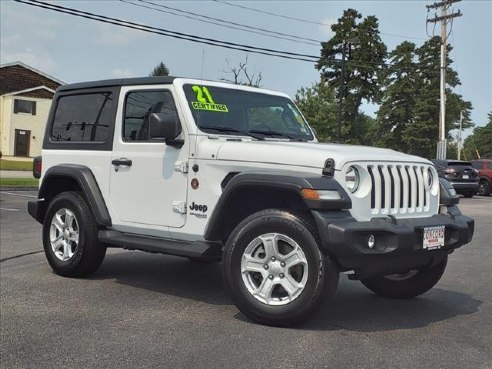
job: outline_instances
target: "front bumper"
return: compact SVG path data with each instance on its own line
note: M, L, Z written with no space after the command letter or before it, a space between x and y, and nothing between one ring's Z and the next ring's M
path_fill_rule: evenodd
M471 241L474 230L474 220L462 214L456 206L446 207L447 213L425 218L396 219L392 218L375 218L370 221L358 222L347 212L312 211L315 219L325 252L337 261L342 270L354 270L358 279L364 279L389 274L402 273L437 263L455 249ZM429 250L423 248L423 231L424 227L440 226L445 226L445 245L439 249ZM368 239L372 234L375 239L375 245L371 250L368 246Z

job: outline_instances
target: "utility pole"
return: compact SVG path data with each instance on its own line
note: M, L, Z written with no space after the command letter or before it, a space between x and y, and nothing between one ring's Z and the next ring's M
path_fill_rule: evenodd
M445 125L446 100L445 89L446 85L445 81L446 59L447 31L446 29L448 20L457 17L462 16L462 14L459 10L455 13L447 14L447 11L451 4L461 1L462 0L446 0L426 6L428 10L440 8L440 16L436 16L432 19L428 19L426 23L434 23L441 22L441 52L440 75L440 107L439 130L439 141L437 147L437 159L446 159L446 153L447 145Z
M343 97L345 93L345 73L346 53L346 49L347 45L356 44L360 43L360 41L357 37L353 37L349 39L343 40L342 45L342 49L341 72L340 76L339 97L338 120L337 143L342 143L341 133L342 127L342 123Z
M461 160L462 142L462 126L463 116L463 112L461 109L460 114L459 128L458 137L458 148L457 159L460 160Z
M338 120L337 141L337 143L341 143L341 138L342 118L342 109L343 105L342 104L344 92L344 86L345 68L346 46L346 41L344 40L342 44L342 51L341 72L340 76L339 95Z

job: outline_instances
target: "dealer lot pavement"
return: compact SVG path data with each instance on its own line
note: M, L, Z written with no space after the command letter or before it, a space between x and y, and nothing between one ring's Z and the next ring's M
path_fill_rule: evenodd
M0 192L1 353L1 368L93 368L125 367L132 368L250 368L259 367L300 368L492 368L492 290L490 286L492 258L492 197L462 199L460 206L463 212L477 220L474 241L451 255L444 277L433 290L414 300L394 300L377 297L357 282L349 281L342 275L335 301L325 303L320 310L307 324L295 329L272 328L253 323L240 314L224 292L219 264L199 264L171 256L146 254L136 251L111 250L97 273L89 279L66 279L53 274L42 253L40 227L26 212L28 196L35 196L35 192Z

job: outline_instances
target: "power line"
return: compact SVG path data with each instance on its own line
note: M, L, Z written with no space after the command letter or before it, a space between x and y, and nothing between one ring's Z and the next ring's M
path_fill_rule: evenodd
M237 30L263 35L268 37L272 37L300 43L319 46L322 41L310 38L302 37L295 35L266 29L235 22L225 20L179 9L150 1L142 0L137 0L140 4L126 0L119 0L119 1L133 5L165 13L187 18L206 23ZM149 4L152 6L145 5L143 4ZM155 8L157 7L162 8L162 9Z
M252 11L259 13L270 15L276 17L292 20L300 22L314 24L328 27L332 27L331 26L330 24L299 18L280 14L275 13L257 9L249 7L220 0L213 0L213 1L230 6Z
M326 27L330 27L333 25L326 23L320 22L299 18L285 15L266 11L253 8L221 0L212 0L222 4L247 10L276 17L306 23L318 25ZM421 37L407 36L398 34L386 33L380 32L381 35L392 37L396 37L406 39L424 40L426 39Z
M289 59L313 62L317 60L317 56L296 53L285 51L259 47L203 37L191 34L173 31L110 17L52 4L47 3L35 0L13 0L20 3L58 12L101 22L120 26L133 29L162 35L183 40L236 50Z
M17 2L57 12L97 21L104 23L115 25L132 29L161 35L193 42L235 50L283 58L287 59L311 62L325 61L331 63L339 64L342 60L325 58L313 55L293 53L293 52L264 48L203 37L164 29L114 18L70 8L52 4L36 0L13 0ZM388 66L384 63L378 63L367 61L360 61L350 60L345 63L364 68L371 69L377 66Z

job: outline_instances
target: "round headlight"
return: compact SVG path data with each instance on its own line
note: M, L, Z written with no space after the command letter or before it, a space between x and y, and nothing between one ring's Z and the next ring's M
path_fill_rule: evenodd
M427 184L429 189L433 187L432 186L434 181L434 176L432 171L431 168L428 168L427 175Z
M347 171L345 176L345 180L347 189L353 193L358 189L360 181L360 177L358 172L357 169L351 166Z

